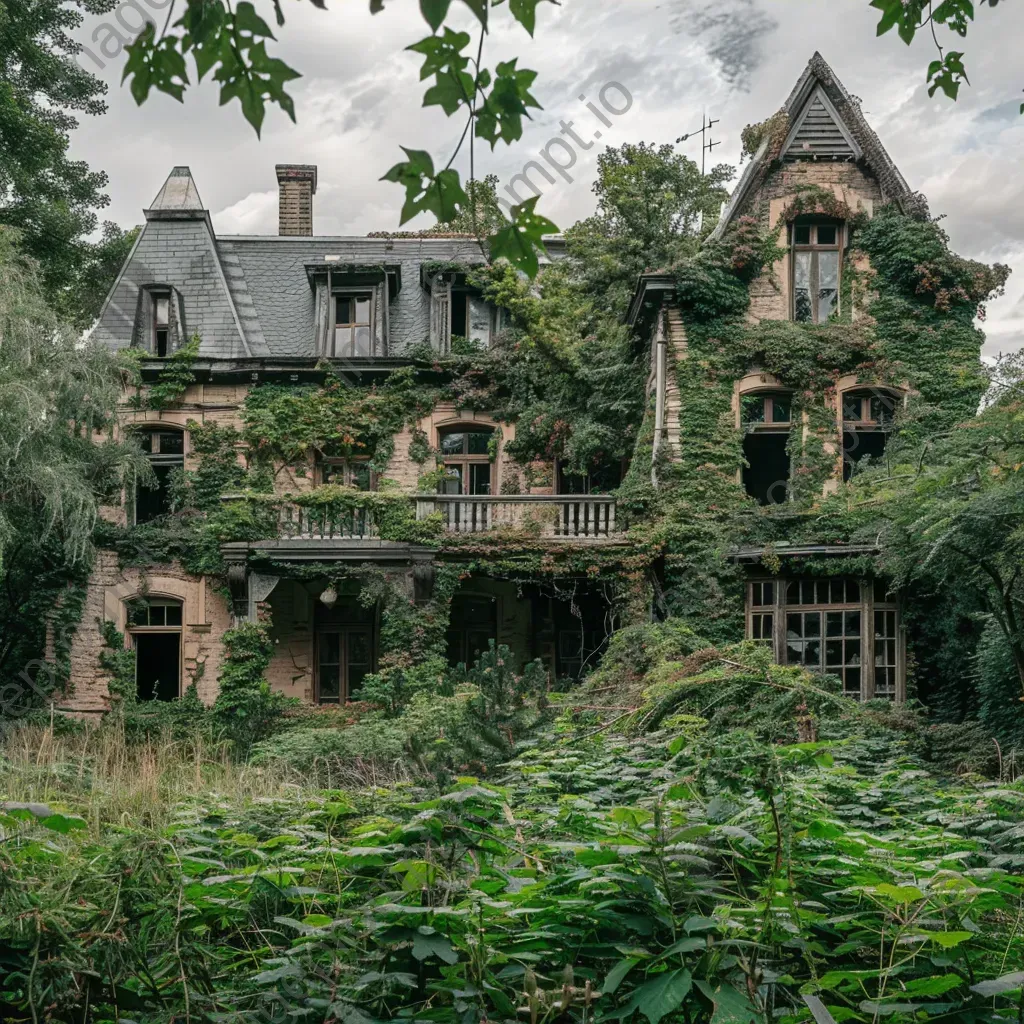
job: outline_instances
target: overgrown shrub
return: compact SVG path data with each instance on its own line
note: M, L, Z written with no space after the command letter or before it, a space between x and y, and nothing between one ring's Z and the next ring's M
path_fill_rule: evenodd
M985 726L1004 746L1015 747L1024 754L1024 697L1022 697L1021 682L1005 635L994 620L989 620L984 629L976 651L978 716Z
M280 693L271 689L264 676L273 654L273 644L265 627L255 623L245 623L224 634L223 643L226 654L219 679L219 692L213 708L214 724L234 743L239 755L246 755L253 744L268 736L286 708L293 702Z

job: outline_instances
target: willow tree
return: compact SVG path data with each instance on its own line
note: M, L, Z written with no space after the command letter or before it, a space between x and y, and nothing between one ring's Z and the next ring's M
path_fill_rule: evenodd
M69 583L83 579L91 557L93 532L101 504L118 500L123 486L132 486L138 474L148 471L139 448L113 439L113 414L131 364L122 356L82 339L78 331L64 322L47 305L37 263L22 254L18 231L0 227L0 679L14 678L22 671L25 661L42 654L47 620L63 604Z

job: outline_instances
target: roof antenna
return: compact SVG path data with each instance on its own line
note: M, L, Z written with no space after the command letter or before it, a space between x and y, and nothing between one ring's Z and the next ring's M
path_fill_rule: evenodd
M710 120L704 110L702 114L702 126L700 130L685 134L675 140L677 144L684 142L700 133L702 145L701 170L702 176L705 176L706 164L706 155L722 143L713 141L711 131L714 125L720 123L720 119Z

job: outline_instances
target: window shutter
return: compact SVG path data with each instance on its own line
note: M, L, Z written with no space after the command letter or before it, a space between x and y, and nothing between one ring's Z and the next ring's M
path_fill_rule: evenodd
M180 349L187 344L189 338L185 316L183 295L176 289L172 289L170 294L169 311L169 329L170 347L169 354Z
M431 284L431 334L430 339L432 348L442 354L449 354L451 344L451 284L446 275L438 274L434 278Z
M152 330L153 316L153 309L152 294L147 288L143 287L139 291L133 336L132 347L141 349L148 352L153 352L153 334Z
M318 281L316 287L315 319L314 328L314 353L318 356L327 356L331 353L330 342L330 326L331 309L330 294L331 280L329 272L326 281Z

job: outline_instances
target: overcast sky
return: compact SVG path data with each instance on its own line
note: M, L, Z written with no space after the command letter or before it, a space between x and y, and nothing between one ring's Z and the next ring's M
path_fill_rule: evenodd
M477 147L478 173L496 172L504 183L557 134L560 121L571 121L582 141L570 178L545 187L541 210L563 228L592 211L595 162L601 147L631 141L668 142L700 126L703 110L721 121L714 130L716 161L738 163L741 129L779 109L814 50L819 50L849 90L863 100L863 110L911 186L927 195L933 214L943 214L955 250L972 258L1009 263L1014 269L1005 297L989 306L987 352L1007 351L1024 345L1024 121L1018 114L1024 79L1017 43L1024 38L1024 4L982 8L963 49L973 85L963 90L959 104L928 98L923 73L934 52L924 36L907 49L894 34L875 39L876 13L862 0L564 0L560 7L541 3L534 41L503 13L485 51L485 63L519 54L520 64L540 72L534 91L543 107L515 147ZM237 101L219 108L217 87L210 83L188 91L184 105L157 93L140 109L119 83L124 57L103 58L96 43L109 41L113 15L89 20L77 35L106 65L101 70L84 54L80 61L109 84L107 115L85 120L73 137L72 154L109 174L110 205L104 216L124 225L136 224L174 165L188 164L218 233L277 233L276 162L313 163L320 168L313 223L317 234L355 234L397 228L403 191L377 179L402 156L398 145L426 149L446 161L461 128L435 108L422 110L418 57L403 48L425 34L416 0L389 0L384 13L370 17L366 0L329 0L326 12L303 0L283 0L288 19L274 52L304 74L292 87L298 124L271 108L260 140L243 120ZM608 82L619 82L632 96L631 108L604 126L589 109ZM626 101L614 87L605 94L609 107L621 110ZM690 141L679 150L699 160L700 142ZM272 23L270 0L255 0L257 9ZM139 24L138 12L121 12L128 25ZM154 0L131 0L143 10Z

